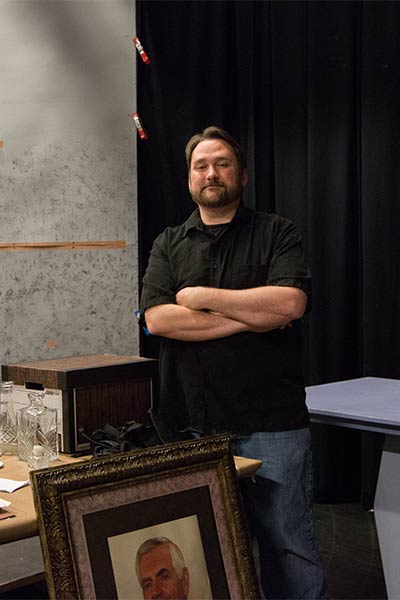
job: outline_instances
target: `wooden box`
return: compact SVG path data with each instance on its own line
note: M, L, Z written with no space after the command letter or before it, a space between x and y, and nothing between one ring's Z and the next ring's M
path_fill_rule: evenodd
M28 403L27 395L30 388L46 390L45 405L58 410L60 445L60 451L71 453L85 449L90 446L79 431L82 427L88 434L108 423L117 427L132 419L142 423L148 409L152 407L156 395L158 376L157 360L133 356L124 356L109 354L94 354L5 365L1 367L3 381L10 380L14 382L14 400L22 405Z

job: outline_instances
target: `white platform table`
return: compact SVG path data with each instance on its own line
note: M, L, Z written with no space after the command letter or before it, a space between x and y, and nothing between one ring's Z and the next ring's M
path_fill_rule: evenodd
M307 402L312 422L384 433L385 443L382 455L374 505L374 511L386 585L389 600L398 600L400 596L400 380L370 377L356 379L306 387Z

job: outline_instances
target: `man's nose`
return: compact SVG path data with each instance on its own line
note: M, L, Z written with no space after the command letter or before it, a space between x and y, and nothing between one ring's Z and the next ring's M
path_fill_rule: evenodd
M208 180L214 180L218 179L218 175L217 171L213 165L209 165L207 169L207 171L206 175Z
M162 598L162 585L161 587L158 581L155 581L152 586L151 596L152 600L157 600Z

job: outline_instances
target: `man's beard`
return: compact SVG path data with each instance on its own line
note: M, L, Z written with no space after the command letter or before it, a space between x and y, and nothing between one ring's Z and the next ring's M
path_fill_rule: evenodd
M224 184L211 184L205 187L198 193L191 193L193 201L200 206L207 208L221 208L229 205L240 197L242 189L238 183L234 188L229 190ZM211 194L207 191L208 186L214 188Z

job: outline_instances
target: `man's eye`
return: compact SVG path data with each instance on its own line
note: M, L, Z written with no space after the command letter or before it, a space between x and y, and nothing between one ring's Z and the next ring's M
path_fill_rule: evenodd
M149 589L151 585L151 583L150 582L146 582L142 585L142 589L145 590Z
M164 574L160 575L160 580L166 582L164 581L168 581L170 578L170 577L169 573L162 573Z
M219 167L225 168L229 166L229 163L225 162L220 162L216 165Z
M203 170L207 167L204 165L199 165L195 167L195 170Z

